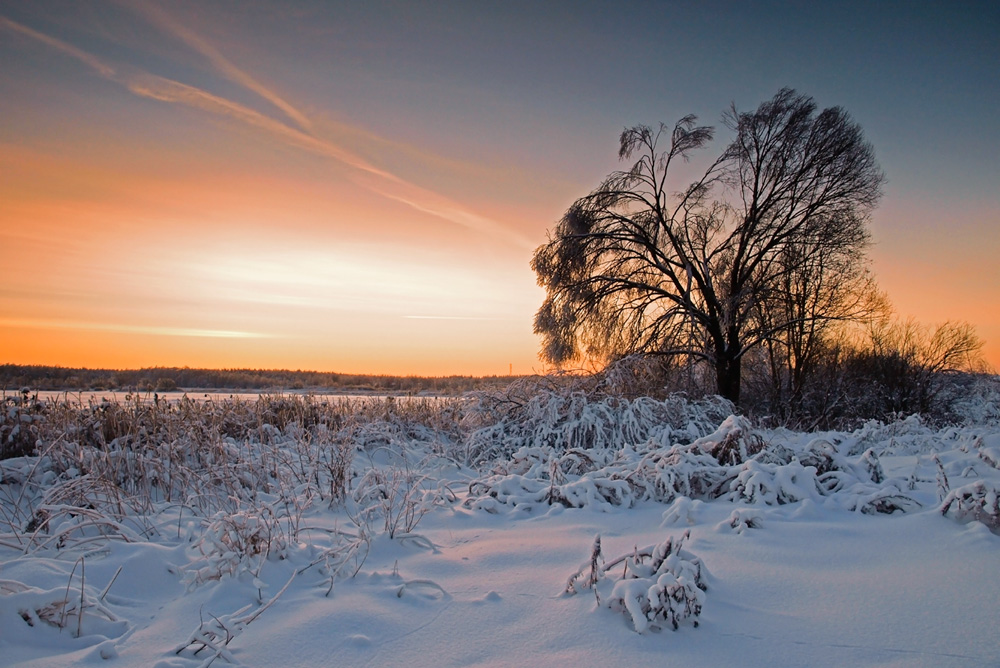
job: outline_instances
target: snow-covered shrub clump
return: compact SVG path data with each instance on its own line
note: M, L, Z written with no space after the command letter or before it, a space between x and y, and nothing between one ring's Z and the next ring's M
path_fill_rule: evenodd
M1000 487L996 484L985 480L981 480L950 491L941 505L941 513L960 522L979 521L995 533L1000 534Z
M991 434L982 437L976 438L974 444L978 458L992 468L1000 470L1000 434Z
M978 378L970 391L963 393L951 402L951 411L962 424L969 426L995 426L1000 425L1000 375L985 375Z
M19 393L8 396L4 394L0 403L0 460L33 454L40 434L40 423L44 421L44 405L26 389Z
M28 627L36 628L44 625L60 629L67 629L74 638L98 634L112 638L120 637L129 629L129 623L119 619L103 604L103 595L98 593L90 586L83 583L82 575L74 569L69 583L75 587L61 586L45 590L10 580L0 580L0 594L3 598L5 606L16 610L18 615ZM18 629L9 618L5 623L5 631L15 633Z
M470 424L476 427L468 437L466 448L466 462L471 465L478 465L509 456L525 447L551 448L557 451L618 449L625 445L648 441L667 442L672 438L692 440L709 432L733 412L733 405L718 396L694 401L676 395L662 401L647 397L630 400L613 396L593 396L581 390L532 386L517 382L504 392L479 395L468 419Z
M741 508L733 511L727 520L720 525L719 528L728 528L740 534L744 533L747 529L757 529L762 528L764 522L761 512L755 509Z
M175 545L180 558L166 570L190 594L226 580L247 589L250 597L262 602L267 570L292 562L329 595L338 579L356 574L366 559L371 542L385 532L391 539L407 536L430 508L451 502L449 487L436 478L442 455L453 452L460 437L461 403L440 401L352 400L322 402L310 397L262 397L256 403L230 399L169 402L130 395L121 402L60 403L6 402L4 415L18 424L31 425L32 451L0 460L0 547L21 559L53 559L71 564L80 557L81 575L72 595L54 598L52 586L42 590L12 579L2 581L0 618L11 605L29 627L47 624L125 628L103 602L82 585L82 559L103 553L109 543ZM339 513L335 526L316 526L315 517L322 512ZM22 419L27 409L41 418Z
M662 441L654 438L638 443L625 443L613 449L568 450L539 446L518 449L508 460L495 462L493 472L470 483L467 505L496 512L501 504L529 510L537 506L558 504L568 507L595 506L606 510L647 500L670 503L679 498L709 500L718 499L755 505L776 506L809 501L869 514L913 511L921 505L910 493L907 480L887 476L874 448L869 448L856 457L842 455L840 447L853 447L852 442L838 446L833 440L813 439L803 444L792 439L781 442L780 435L757 430L743 417L729 416L710 432L686 441L670 443L677 433L661 432Z
M635 550L629 540L619 558L606 560L599 541L566 591L593 593L601 606L624 616L611 629L626 647L633 633L697 624L706 601L706 573L701 561L684 548L693 544L728 581L708 598L736 593L729 578L744 577L744 565L729 550L780 560L794 542L829 536L830 546L854 526L877 541L890 518L869 521L854 514L923 513L899 528L927 531L942 549L907 566L928 573L955 558L949 539L988 568L996 538L979 523L1000 535L1000 429L984 424L958 423L942 428L917 417L866 425L857 431L804 433L758 427L723 402L613 398L578 389L522 387L489 399L328 401L307 397L168 402L130 397L121 402L4 404L4 433L30 439L0 462L0 633L12 662L87 663L120 655L128 665L238 661L243 643L266 646L274 628L294 629L297 614L330 614L333 620L374 612L410 624L316 643L345 650L349 663L363 663L418 624L429 606L454 603L470 620L495 619L487 607L503 599L522 612L539 604L518 588L552 585L552 564L583 535L643 532L639 544L657 542L664 531L689 529L696 540L674 539ZM747 608L740 601L722 600L712 629L732 628ZM807 585L781 594L781 602L812 585L817 566L792 576ZM371 586L391 568L393 587ZM965 586L964 599L981 590L982 578ZM397 570L432 569L404 581ZM324 623L334 637L351 624ZM149 650L145 638L167 638L165 645ZM578 598L549 604L584 609ZM889 547L924 545L924 535ZM520 538L529 534L538 552L525 550ZM839 552L825 543L808 553ZM525 663L526 650L507 663ZM467 507L504 515L469 513ZM727 552L726 565L711 556ZM880 543L865 555L883 553ZM536 619L552 619L547 608Z
M234 512L220 511L204 521L204 528L192 546L198 553L186 567L185 582L191 587L229 575L236 576L245 571L257 577L265 560L287 558L291 549L296 518L281 512L275 513L268 504L254 508L241 509Z
M571 595L592 589L599 604L626 615L637 633L669 627L676 631L682 623L690 619L696 628L704 602L706 586L701 560L683 549L683 543L690 535L686 531L679 539L669 538L664 542L628 553L607 562L603 556L600 535L595 538L589 561L570 577L565 592Z
M782 465L768 464L750 460L741 466L736 477L730 484L730 498L753 504L780 505L818 498L818 487L815 471L812 467L807 468L796 460Z

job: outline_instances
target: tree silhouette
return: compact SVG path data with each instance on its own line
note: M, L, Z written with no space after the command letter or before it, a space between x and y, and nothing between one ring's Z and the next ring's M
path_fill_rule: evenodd
M560 364L583 357L607 360L634 353L687 356L713 365L717 392L738 404L741 390L741 363L746 353L765 342L788 338L826 320L853 317L847 295L862 272L868 219L881 194L884 177L859 126L839 107L817 111L813 99L786 88L752 112L728 111L723 120L735 138L694 183L673 194L668 189L668 174L678 159L684 160L713 140L713 128L697 125L695 116L685 116L671 129L662 124L655 130L639 124L621 134L619 158L632 164L609 175L595 190L572 204L534 256L531 263L547 296L535 318L535 332L542 336L542 358ZM808 308L787 308L809 293Z

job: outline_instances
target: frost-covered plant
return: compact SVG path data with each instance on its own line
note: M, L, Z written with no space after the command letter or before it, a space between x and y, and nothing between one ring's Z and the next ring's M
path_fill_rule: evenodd
M946 472L941 462L936 453L931 457L936 465L937 475L936 479L939 501L943 501L948 496L950 489L950 483Z
M699 500L694 500L684 496L676 498L662 516L661 526L666 526L680 524L695 524L698 515L703 502Z
M979 437L975 439L975 446L978 458L994 469L1000 469L1000 435L995 434L985 437Z
M861 484L849 490L847 509L871 515L878 514L892 514L896 512L906 513L915 511L923 506L918 501L905 493L895 484L873 489L869 486Z
M653 448L646 452L626 478L644 497L663 502L670 502L679 496L695 498L716 498L724 492L735 475L732 467L722 466L709 454L689 446L677 445L666 450Z
M477 427L467 438L466 463L476 465L506 457L524 447L552 448L557 451L615 449L648 441L669 442L672 434L687 441L710 432L732 412L732 405L715 396L696 401L690 401L678 395L661 401L647 397L632 399L599 394L579 384L526 387L523 382L513 385L504 392L480 394L468 420Z
M781 505L815 498L818 491L815 470L803 466L798 461L783 465L764 464L754 461L749 461L742 465L739 473L730 485L731 496L735 500L768 505Z
M266 602L253 609L253 605L248 605L230 614L217 616L213 615L207 621L201 614L198 628L189 636L188 640L174 648L174 654L181 655L188 652L195 658L202 652L208 650L201 668L208 668L216 659L221 658L230 663L237 663L236 659L228 650L228 645L246 630L248 625L254 621L276 601L288 588L295 577L294 573L277 594Z
M680 497L707 500L722 498L735 502L768 505L781 505L832 496L842 508L867 513L907 512L921 507L908 493L906 480L888 479L873 447L856 459L842 456L833 441L824 438L812 439L804 445L767 439L743 418L730 417L713 431L686 444L666 445L652 439L639 445L627 444L618 449L562 450L552 447L525 447L516 451L507 462L495 462L494 473L471 482L466 506L496 512L500 503L529 510L536 506L558 503L570 507L594 506L605 509L615 506L630 506L645 499L669 503Z
M960 522L979 521L988 527L992 532L1000 534L1000 490L995 483L984 480L979 480L973 483L951 490L941 504L940 511L943 515L951 517Z
M423 517L432 507L434 500L433 494L428 496L430 476L417 473L404 466L376 467L372 466L355 484L351 496L351 517L358 526L371 533L374 525L381 521L384 531L390 538L411 533Z
M0 401L0 460L30 455L34 452L41 434L40 425L45 419L45 407L38 399L37 394L32 395L28 389L23 389L20 393L8 396L5 393Z
M600 536L596 536L589 560L569 578L564 592L571 595L590 589L594 591L599 604L627 616L638 633L670 627L676 631L682 622L691 619L696 628L704 602L706 586L701 560L683 549L683 542L690 537L686 531L679 539L670 537L664 542L642 549L638 549L607 562L603 558Z
M975 382L964 392L953 398L950 409L959 422L966 425L989 426L1000 425L1000 376L994 375L981 374L975 378Z
M324 425L320 425L316 430L303 434L301 438L309 442L311 446L308 450L309 467L312 471L320 498L327 500L331 507L344 500L347 496L355 447L353 442L339 434L333 436Z
M11 580L0 580L0 595L5 598L5 604L17 610L19 615L29 627L37 627L44 624L61 629L69 629L75 638L98 633L107 637L116 637L125 633L128 627L127 623L118 619L103 603L106 594L114 580L98 595L86 582L84 561L81 557L74 565L65 587L44 590ZM74 580L77 570L79 566L78 585Z
M749 421L743 416L730 415L721 423L715 431L694 441L690 446L694 449L702 449L712 456L720 465L734 465L743 463L764 449L764 443L761 437L752 427Z
M759 510L745 508L741 508L733 511L727 520L720 525L727 527L740 535L749 529L758 529L763 527L763 517Z
M204 522L202 530L192 547L199 554L185 567L184 582L191 588L206 582L220 579L226 575L236 576L245 571L257 578L264 561L270 558L286 559L296 543L299 519L294 508L291 513L281 506L263 503L255 507L243 507L233 511L220 511Z
M352 578L359 572L365 562L370 551L371 539L363 530L359 530L358 536L349 537L340 534L340 540L331 548L323 550L309 565L299 571L300 573L314 566L319 565L320 572L324 578L323 583L326 587L325 597L331 595L338 580L345 578Z
M870 448L863 453L861 461L872 481L877 484L884 482L886 477L882 466L877 454Z

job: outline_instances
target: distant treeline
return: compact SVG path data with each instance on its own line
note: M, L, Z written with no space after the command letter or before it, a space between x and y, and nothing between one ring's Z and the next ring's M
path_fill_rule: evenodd
M424 393L455 395L470 391L504 387L516 378L511 376L493 376L483 377L461 376L435 377L366 375L308 371L240 369L204 369L157 367L132 370L119 370L4 364L0 368L0 388L8 393L25 388L36 390L113 390L168 391L211 388L239 390L309 390L413 394Z

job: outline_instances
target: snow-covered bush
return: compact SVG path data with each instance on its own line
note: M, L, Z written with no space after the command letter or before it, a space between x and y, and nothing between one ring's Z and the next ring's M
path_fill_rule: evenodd
M908 480L889 479L874 448L869 447L857 458L842 456L839 447L855 447L851 439L839 446L833 442L841 439L814 438L803 444L785 436L785 442L753 428L745 418L730 416L712 431L685 443L665 444L654 439L638 444L627 443L617 449L563 450L553 447L528 447L517 450L508 460L495 462L493 473L471 482L466 506L497 512L501 503L528 511L537 506L559 504L570 507L589 505L607 510L615 506L630 506L646 500L670 503L679 498L709 500L722 498L734 502L776 506L830 497L834 504L849 510L867 513L909 512L921 506L909 493Z
M24 456L33 454L40 436L40 426L44 419L44 405L38 401L37 395L33 395L26 389L15 395L4 395L0 401L0 460Z
M21 619L31 628L46 625L60 629L66 629L75 638L99 634L109 638L123 635L128 629L127 622L117 619L91 587L75 583L71 580L67 586L46 590L28 586L16 581L0 581L0 595L5 597L5 606L16 608ZM5 628L6 632L16 633L15 628Z
M995 426L1000 425L1000 375L981 374L974 377L974 381L959 392L952 392L949 409L957 423L972 426Z
M976 438L974 444L977 452L978 458L992 468L1000 470L1000 434L993 434Z
M638 633L670 627L676 631L682 622L690 619L696 628L704 602L706 586L701 561L682 548L690 533L686 532L678 539L669 536L664 542L628 553L610 561L605 561L599 534L595 539L589 560L569 578L564 592L571 595L590 589L594 591L598 604L627 616Z
M382 530L391 537L410 534L426 513L431 509L436 498L429 488L429 479L427 475L415 472L403 467L394 466L383 468L372 467L355 483L351 495L350 516L357 525L368 533L374 533L375 527L381 522Z
M757 529L762 528L764 523L762 513L758 510L746 508L740 508L733 511L727 520L720 525L719 528L728 528L740 534L744 533L747 529Z
M255 508L242 509L234 513L220 511L204 523L204 527L192 548L199 553L186 567L184 581L191 587L222 578L226 575L236 576L245 571L257 578L264 560L271 558L286 558L297 537L294 518L275 514L268 504Z
M676 445L666 449L652 447L647 449L633 467L624 475L642 498L665 502L670 502L679 497L711 499L722 495L735 475L733 467L720 465L711 455L701 449L688 446Z
M992 532L1000 534L1000 488L994 483L984 480L980 480L950 491L941 505L940 510L942 514L961 522L978 521L987 526Z
M764 464L751 460L742 465L737 476L730 485L730 493L729 498L753 504L780 505L802 501L807 499L816 500L819 491L814 468L804 466L798 462L791 462L784 465Z
M764 444L762 437L752 427L749 421L743 416L730 415L722 422L714 432L698 439L691 443L691 448L703 450L712 456L720 465L735 465L743 463L763 450Z
M682 496L676 498L662 515L661 526L667 526L679 524L686 524L690 525L695 523L703 505L703 501L691 499L687 497Z
M581 388L553 386L535 387L518 382L503 392L479 395L467 420L476 427L467 438L466 463L476 465L507 457L524 447L547 447L557 451L614 449L651 440L666 443L672 438L693 439L710 432L732 412L733 405L717 396L691 402L680 396L673 396L661 401L647 397L633 399L589 393Z

